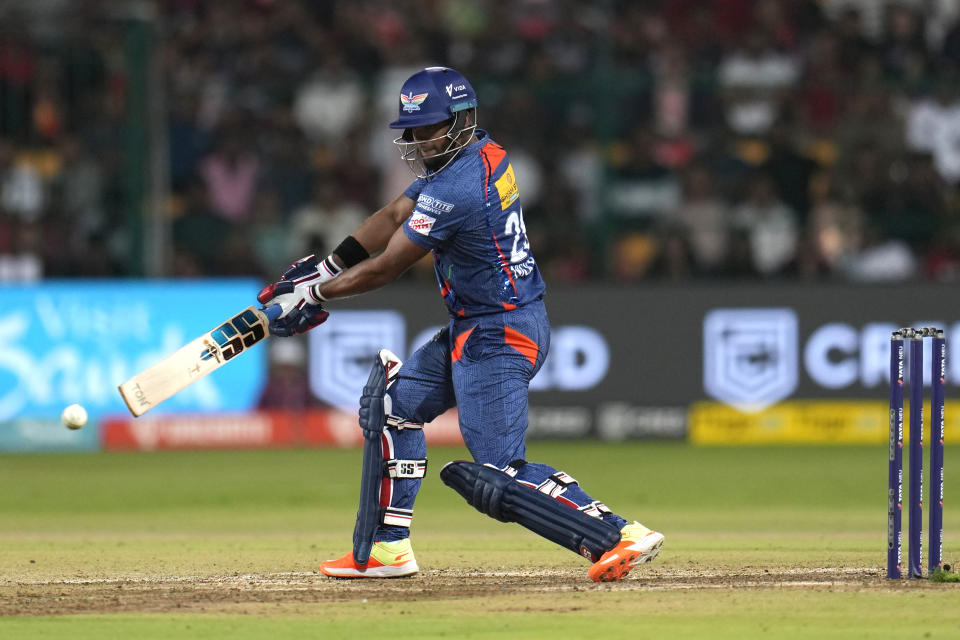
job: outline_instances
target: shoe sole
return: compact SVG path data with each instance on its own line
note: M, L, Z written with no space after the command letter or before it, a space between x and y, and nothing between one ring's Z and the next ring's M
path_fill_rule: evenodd
M628 550L622 558L617 562L608 566L604 570L594 581L599 582L615 582L621 580L626 577L633 568L641 564L645 564L650 562L657 557L663 545L665 538L662 534L656 534L660 536L648 550Z
M398 566L385 566L370 568L362 570L351 568L333 568L325 567L321 565L320 569L322 573L330 577L339 578L400 578L412 576L418 572L419 568L415 562L408 562Z

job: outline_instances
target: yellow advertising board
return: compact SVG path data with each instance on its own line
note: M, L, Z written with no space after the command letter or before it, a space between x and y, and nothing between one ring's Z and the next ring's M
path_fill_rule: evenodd
M696 444L882 444L888 443L889 429L889 404L882 401L839 401L812 400L779 403L759 411L747 413L721 403L709 402L693 403L688 418L690 441ZM960 442L960 416L952 413L948 404L945 419L946 442ZM924 410L924 440L930 442L930 407L927 401ZM909 423L909 404L904 404L904 438L908 441Z

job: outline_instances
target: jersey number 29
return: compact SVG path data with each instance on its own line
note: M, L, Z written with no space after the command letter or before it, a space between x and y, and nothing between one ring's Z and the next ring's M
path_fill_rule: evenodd
M510 264L517 264L526 260L530 246L529 240L527 238L525 225L522 214L522 210L509 213L505 227L505 235L509 236L513 235L513 241L510 260Z

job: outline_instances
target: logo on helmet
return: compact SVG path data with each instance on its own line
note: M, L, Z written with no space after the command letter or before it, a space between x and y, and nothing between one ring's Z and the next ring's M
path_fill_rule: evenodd
M403 111L410 113L421 110L419 105L425 101L429 93L425 93L414 95L412 90L409 95L400 94L400 99Z
M445 88L449 98L458 98L465 97L466 93L459 94L456 96L453 95L454 92L466 92L466 86L462 84L454 86L453 84L447 84Z

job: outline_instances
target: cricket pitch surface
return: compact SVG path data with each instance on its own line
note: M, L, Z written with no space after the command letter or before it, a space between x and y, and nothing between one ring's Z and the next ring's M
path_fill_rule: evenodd
M371 600L376 601L459 598L511 595L522 600L526 596L596 591L649 592L692 590L719 590L734 591L784 589L806 590L867 591L934 588L925 581L887 581L880 570L829 567L793 569L689 570L646 568L635 570L627 579L616 583L595 584L587 580L583 569L496 570L442 569L423 570L413 577L392 579L333 579L318 573L296 572L199 577L158 576L131 578L71 579L46 582L10 579L0 582L0 616L38 616L130 612L199 612L234 611L246 605L297 605Z

